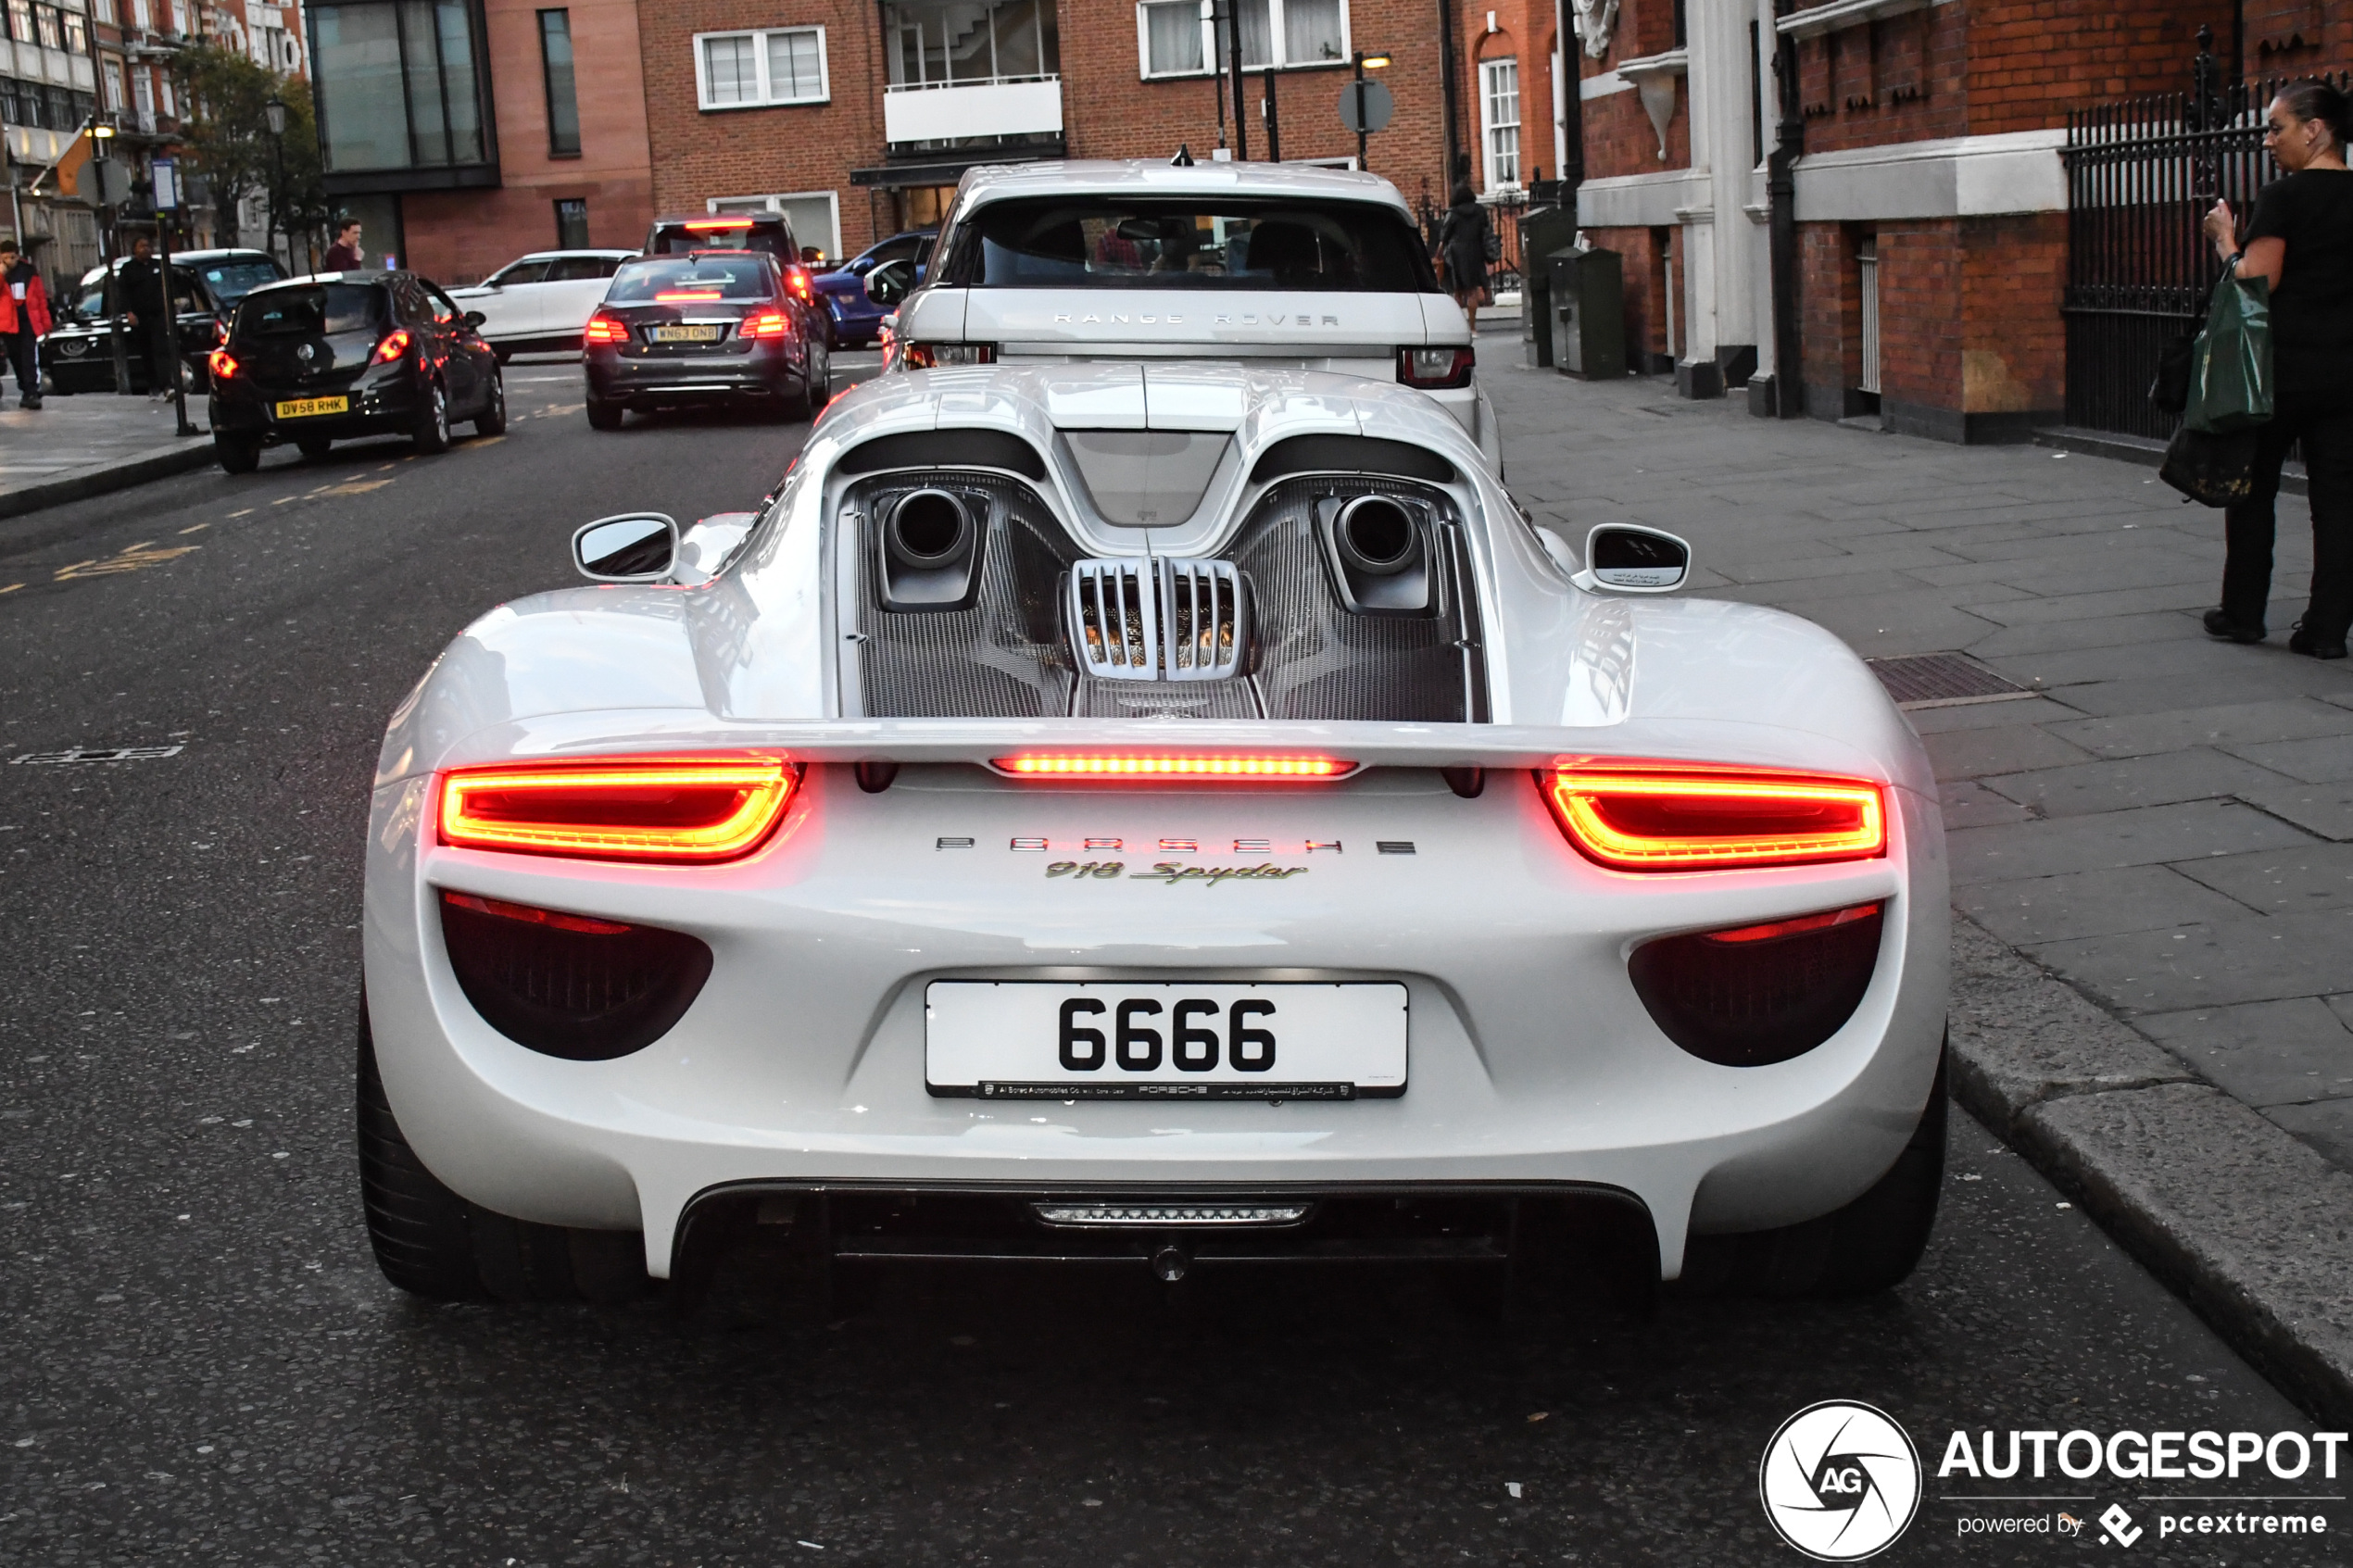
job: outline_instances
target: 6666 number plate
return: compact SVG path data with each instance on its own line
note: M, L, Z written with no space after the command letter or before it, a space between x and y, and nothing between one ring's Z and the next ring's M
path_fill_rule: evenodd
M1344 1098L1402 1095L1407 1077L1407 987L1397 983L1260 984L941 981L926 989L925 1085L933 1095L997 1098L1078 1099Z

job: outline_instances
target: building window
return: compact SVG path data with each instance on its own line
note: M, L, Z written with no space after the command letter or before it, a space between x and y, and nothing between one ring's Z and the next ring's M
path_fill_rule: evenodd
M1486 187L1488 191L1517 187L1520 182L1519 142L1520 97L1516 58L1479 61L1481 91L1482 139L1485 155Z
M324 0L312 7L319 112L326 169L333 173L477 165L491 161L486 152L482 105L485 82L471 0Z
M152 133L155 128L155 104L152 81L149 70L144 67L133 69L132 80L134 115L138 129L144 132Z
M122 65L120 60L112 56L106 56L103 61L104 106L109 113L119 112L125 107L125 92Z
M895 0L883 7L889 86L902 89L1040 80L1059 75L1059 40L1054 0L995 0L994 4L949 3L945 0Z
M1346 0L1229 0L1236 9L1242 65L1248 69L1311 68L1346 63L1351 58ZM1223 27L1211 19L1198 0L1142 0L1138 8L1140 74L1147 79L1204 73L1225 68L1227 55Z
M548 120L550 157L577 157L582 150L575 85L573 46L567 9L546 9L538 12Z
M44 5L33 7L38 42L46 48L63 50L65 44L62 19L56 6Z
M801 27L763 31L697 35L694 42L697 54L699 107L705 110L825 102L829 98L824 27Z
M93 0L91 14L98 22L111 26L117 24L117 13L114 0Z
M554 203L558 249L585 249L590 245L587 203L585 198L558 199Z
M34 44L36 40L31 0L7 0L7 31L9 38L17 43Z
M839 259L841 245L837 193L831 190L710 198L706 206L711 214L753 213L778 213L785 217L797 245L804 251L814 248L826 259Z

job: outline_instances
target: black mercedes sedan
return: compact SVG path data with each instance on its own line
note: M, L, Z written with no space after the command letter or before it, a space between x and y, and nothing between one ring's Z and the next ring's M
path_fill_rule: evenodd
M386 434L407 434L420 454L440 453L450 445L452 423L468 420L485 437L504 432L508 417L497 353L479 336L480 314L461 311L438 286L410 271L353 272L315 275L257 290L241 302L223 345L211 355L210 422L221 468L233 474L253 471L265 446L292 442L308 457L322 456L333 441Z
M618 429L626 411L711 402L749 406L784 419L809 419L830 399L830 363L823 332L791 294L780 262L764 251L716 250L644 257L623 265L584 333L587 419L598 431Z

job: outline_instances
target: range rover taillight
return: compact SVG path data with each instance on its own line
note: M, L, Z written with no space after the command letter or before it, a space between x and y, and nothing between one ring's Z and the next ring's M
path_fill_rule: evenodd
M997 345L986 343L940 343L909 342L903 347L903 367L912 370L994 363L997 359Z
M1457 389L1470 385L1476 360L1474 348L1465 345L1433 348L1404 347L1398 350L1397 379L1403 384L1425 390Z

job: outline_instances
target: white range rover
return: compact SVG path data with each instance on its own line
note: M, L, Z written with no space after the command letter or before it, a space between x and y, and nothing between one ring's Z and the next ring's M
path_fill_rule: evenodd
M1428 394L1466 429L1491 468L1501 469L1492 408L1476 383L1473 327L1438 283L1409 207L1394 185L1374 175L1310 166L1102 160L976 168L964 174L924 283L902 297L908 269L892 270L868 284L879 302L898 305L889 368L914 370L954 364L1232 359L1258 371L1286 366L1405 384Z

